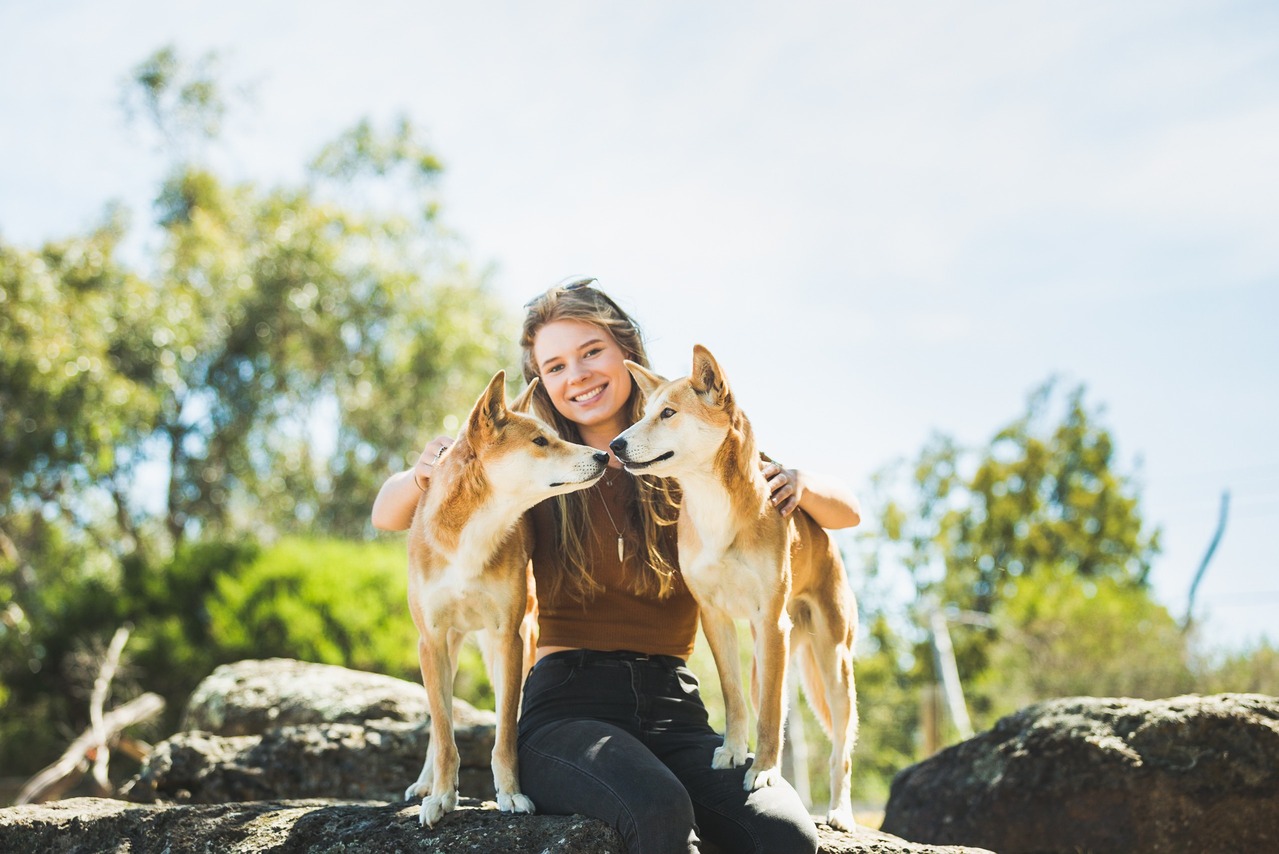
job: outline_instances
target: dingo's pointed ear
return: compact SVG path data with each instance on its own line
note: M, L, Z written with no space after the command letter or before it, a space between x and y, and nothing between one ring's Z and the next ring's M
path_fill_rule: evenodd
M509 405L509 409L514 412L521 413L527 413L531 405L533 394L540 382L540 378L535 376L529 383L525 389Z
M727 379L714 357L704 346L697 343L694 347L692 371L690 375L690 383L693 389L711 405L724 406L730 398Z
M477 401L468 419L467 426L468 432L478 435L483 435L488 431L492 431L505 416L506 412L505 395L505 372L499 369Z
M645 397L649 397L661 385L665 382L663 378L652 371L637 363L626 359L624 363Z

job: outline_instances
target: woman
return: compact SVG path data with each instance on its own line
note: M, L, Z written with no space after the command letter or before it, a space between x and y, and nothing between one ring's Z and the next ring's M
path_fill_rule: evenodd
M539 642L536 664L527 678L519 727L521 787L542 813L590 815L607 821L621 833L631 854L710 851L800 854L817 850L816 828L796 793L787 784L743 791L745 768L712 770L710 758L723 739L709 725L695 676L684 665L694 646L698 610L679 574L674 523L678 515L678 494L674 483L626 474L614 458L604 479L586 490L550 499L531 510L535 537L533 564L539 603ZM642 402L623 360L649 365L641 333L635 322L587 278L552 288L527 304L521 339L524 380L542 379L534 397L536 411L565 438L606 452L610 441L641 417ZM763 467L778 512L788 514L800 506L825 528L845 528L859 523L857 500L839 485L770 462ZM428 444L413 468L389 477L372 508L374 526L390 530L406 529L434 462L452 441L442 436Z

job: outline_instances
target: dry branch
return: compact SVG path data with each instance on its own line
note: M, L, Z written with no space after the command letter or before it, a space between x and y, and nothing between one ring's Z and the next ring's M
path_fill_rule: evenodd
M164 708L165 702L158 694L146 693L103 715L101 727L101 739L93 726L89 728L72 742L61 758L38 773L26 783L15 801L16 805L54 800L77 783L88 769L89 759L116 739L123 730L158 715Z

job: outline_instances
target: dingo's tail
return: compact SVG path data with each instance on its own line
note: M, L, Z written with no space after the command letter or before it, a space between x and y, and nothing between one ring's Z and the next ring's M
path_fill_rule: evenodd
M811 641L805 639L795 644L794 657L800 676L805 698L828 738L832 737L833 728L831 711L826 695L826 690L821 667Z

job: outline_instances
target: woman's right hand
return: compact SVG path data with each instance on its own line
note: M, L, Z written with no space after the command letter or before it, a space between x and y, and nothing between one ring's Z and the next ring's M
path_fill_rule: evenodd
M395 531L407 530L411 525L416 508L428 486L434 468L453 440L448 437L441 436L429 441L415 464L410 468L393 474L383 483L373 504L371 515L371 521L374 527L380 530Z
M452 438L445 436L439 436L428 442L418 459L413 469L413 480L420 490L425 491L433 472L434 467L453 442Z

